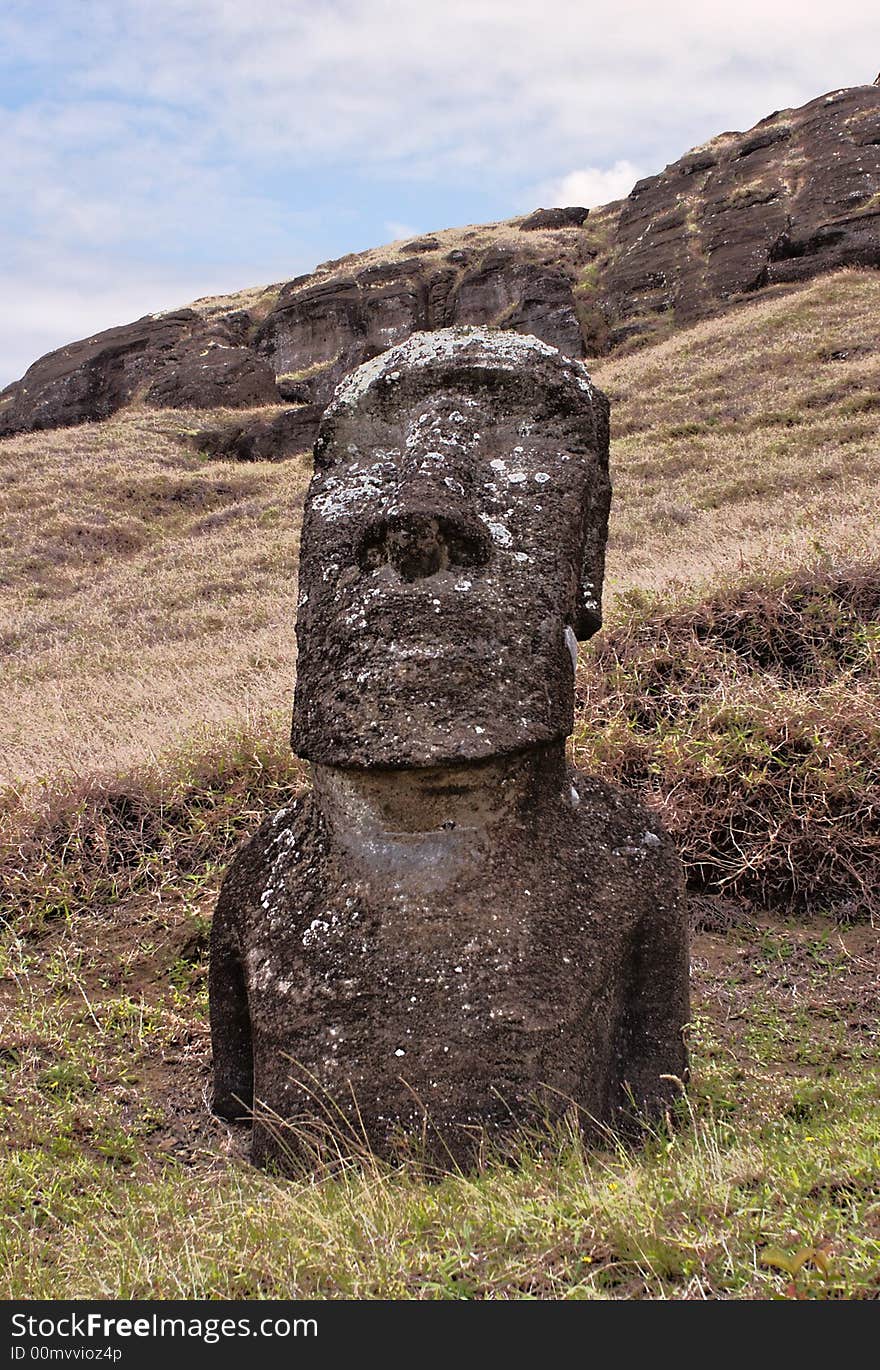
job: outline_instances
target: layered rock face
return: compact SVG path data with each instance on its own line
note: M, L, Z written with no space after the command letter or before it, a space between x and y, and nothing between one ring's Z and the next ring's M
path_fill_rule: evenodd
M46 355L31 366L21 380L0 393L0 436L105 419L140 393L155 407L243 407L280 401L272 367L242 343L242 325L233 319L206 323L194 309L186 309L157 316L148 316L129 325L109 330Z
M727 133L692 151L658 175L640 180L622 206L614 233L610 259L597 288L610 328L610 346L654 326L650 316L673 311L676 325L713 313L732 299L776 284L802 280L841 266L880 267L880 90L873 84L834 92L797 109L772 114L745 134Z
M876 268L880 262L880 89L875 84L838 91L763 120L747 133L725 133L636 185L626 200L588 212L582 207L539 210L524 218L454 234L450 231L330 263L278 287L271 311L242 309L237 298L145 319L51 353L34 364L21 380L0 393L0 435L103 418L139 395L152 404L175 407L252 406L283 401L324 409L340 379L354 367L419 331L461 324L498 326L537 337L575 358L603 352L718 312L762 289L796 282L843 265ZM304 416L300 421L303 449L311 445L318 425Z
M493 324L537 336L577 358L585 354L573 290L579 252L569 240L569 257L559 264L533 246L494 245L480 250L462 248L441 252L436 239L410 245L419 255L371 265L349 274L328 267L282 286L269 316L258 322L240 308L207 321L193 309L142 320L59 350L37 361L20 381L0 393L0 435L103 419L140 394L151 405L182 408L251 407L283 400L310 407L300 415L301 452L313 444L320 415L340 379L357 365L421 330L432 330L456 323Z
M584 347L575 310L571 271L533 259L507 247L496 247L480 254L457 249L429 268L423 256L371 266L356 274L313 285L295 282L281 291L277 304L256 334L254 346L271 360L282 386L298 382L297 398L327 404L339 380L355 366L409 337L413 332L443 328L455 324L494 324L502 320L511 331L530 333L574 356L584 356Z
M274 461L283 460L305 451L312 445L323 410L320 406L303 404L266 418L251 418L241 422L228 422L198 430L187 437L189 445L205 456L238 461Z
M312 762L313 790L266 822L233 862L223 884L213 924L210 979L215 1111L228 1118L252 1117L254 1161L286 1168L322 1148L417 1154L443 1166L472 1163L489 1141L504 1148L521 1130L570 1112L587 1131L601 1124L626 1125L666 1106L687 1070L682 1031L688 1016L688 955L680 870L669 840L636 798L568 767L564 740L572 728L575 639L597 629L609 498L607 405L581 365L535 339L493 330L454 329L418 335L357 370L342 384L321 428L303 532L294 744Z

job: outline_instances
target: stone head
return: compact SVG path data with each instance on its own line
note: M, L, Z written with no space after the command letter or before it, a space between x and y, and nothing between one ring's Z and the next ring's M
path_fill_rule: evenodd
M342 382L325 414L315 449L315 472L306 500L300 565L299 654L293 729L294 750L316 763L348 767L421 767L479 760L564 738L572 730L575 640L588 638L601 625L600 605L609 504L607 399L592 384L583 366L533 337L494 329L456 328L417 334L354 371Z

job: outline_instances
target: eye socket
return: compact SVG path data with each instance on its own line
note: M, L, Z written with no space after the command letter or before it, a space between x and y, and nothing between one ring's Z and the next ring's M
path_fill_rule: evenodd
M469 524L441 515L403 514L371 525L365 532L358 547L357 560L362 571L371 572L386 564L391 565L403 581L411 583L451 568L474 568L487 564L491 556L491 539L480 523Z

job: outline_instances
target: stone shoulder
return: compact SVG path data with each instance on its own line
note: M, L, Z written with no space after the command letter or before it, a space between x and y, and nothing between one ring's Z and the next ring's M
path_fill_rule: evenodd
M576 820L582 848L592 862L603 859L630 871L640 884L649 887L655 884L666 890L677 887L683 893L681 865L673 843L658 816L632 791L576 769L571 774L573 796L577 794Z
M251 906L266 906L274 891L273 881L281 883L289 869L291 852L300 850L313 839L313 800L311 792L306 792L266 819L253 834L235 853L223 879L217 906L217 915L222 916L226 910L240 912Z

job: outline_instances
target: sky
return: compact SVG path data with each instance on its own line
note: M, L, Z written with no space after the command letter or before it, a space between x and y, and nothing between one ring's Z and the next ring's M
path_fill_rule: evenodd
M603 204L705 140L836 88L872 82L880 65L880 9L875 0L850 0L844 11L803 0L738 0L735 5L693 0L544 0L214 0L0 0L0 387L52 347L197 297L290 278L326 259L432 229L507 218L545 204Z

